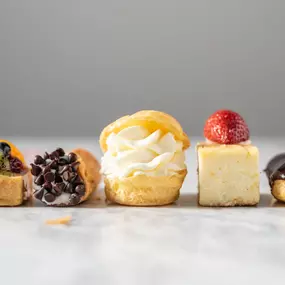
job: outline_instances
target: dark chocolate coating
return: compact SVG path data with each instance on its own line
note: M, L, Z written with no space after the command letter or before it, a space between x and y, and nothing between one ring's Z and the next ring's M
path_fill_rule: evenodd
M265 170L264 170L268 178L270 186L272 186L275 180L285 180L285 153L281 153L272 158L268 163Z

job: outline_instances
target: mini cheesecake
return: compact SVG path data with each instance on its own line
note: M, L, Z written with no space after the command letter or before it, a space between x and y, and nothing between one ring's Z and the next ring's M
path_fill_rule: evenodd
M198 178L199 200L199 204L203 206L224 206L247 205L256 205L259 201L259 172L258 168L259 160L259 153L257 147L250 145L225 145L201 143L197 145L198 161Z
M197 146L198 168L198 198L200 206L250 206L258 204L260 198L259 187L259 153L258 148L250 144L249 139L249 131L244 121L237 113L226 110L222 110L213 114L206 123L204 131L206 138L206 142L199 143Z

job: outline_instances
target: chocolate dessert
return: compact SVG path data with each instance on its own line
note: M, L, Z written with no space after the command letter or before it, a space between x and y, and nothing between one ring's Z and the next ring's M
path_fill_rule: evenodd
M45 152L44 155L36 155L34 161L31 165L31 172L34 177L34 197L49 206L71 206L79 204L88 198L94 189L90 189L90 182L94 186L98 185L100 178L98 180L100 166L95 158L89 152L80 149L73 152L67 153L61 148L57 148L56 150L50 153ZM87 166L90 165L90 161L98 167L91 168ZM87 157L81 156L82 152L87 155ZM92 175L90 176L95 178L90 180L91 178L85 174Z
M268 178L270 187L271 187L271 192L272 194L278 201L285 202L285 153L281 153L272 158L268 163L266 167L265 172Z

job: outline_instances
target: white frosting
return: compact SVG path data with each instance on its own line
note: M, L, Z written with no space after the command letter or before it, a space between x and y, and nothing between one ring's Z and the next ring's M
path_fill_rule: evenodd
M246 140L246 141L238 143L237 145L251 145L251 141L250 140ZM215 142L214 142L206 138L206 143L209 144L220 144Z
M102 159L102 173L107 176L122 177L127 177L139 175L156 176L170 176L181 170L186 169L185 160L185 156L182 142L176 141L174 137L171 133L163 134L160 130L150 133L146 128L139 126L133 126L124 129L117 134L111 133L107 140L108 151L105 154Z

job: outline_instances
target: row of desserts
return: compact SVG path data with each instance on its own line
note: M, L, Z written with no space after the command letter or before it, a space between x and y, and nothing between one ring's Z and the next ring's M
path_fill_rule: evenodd
M87 200L97 188L103 174L107 199L118 204L136 206L155 206L169 204L177 200L184 180L187 174L187 168L185 162L185 150L191 145L188 137L177 120L165 113L156 111L141 111L129 116L124 116L106 127L102 132L100 138L100 145L104 155L102 159L102 168L97 160L91 153L84 149L76 149L67 154L61 147L50 153L46 152L42 155L36 155L30 168L26 164L23 155L11 142L0 140L0 206L15 206L32 196L49 206L73 206ZM211 115L206 122L204 129L205 141L197 144L198 170L198 203L203 206L246 206L258 204L260 198L259 187L259 153L257 147L251 144L249 130L244 120L238 113L228 110L220 110ZM279 159L277 163L273 162L266 168L273 194L277 199L282 200L285 192L285 167L284 160Z

